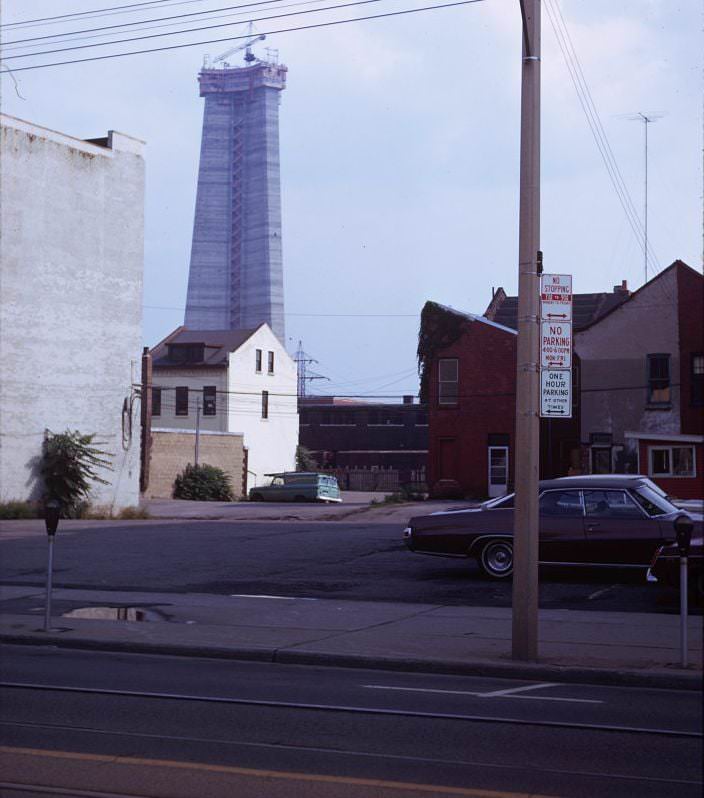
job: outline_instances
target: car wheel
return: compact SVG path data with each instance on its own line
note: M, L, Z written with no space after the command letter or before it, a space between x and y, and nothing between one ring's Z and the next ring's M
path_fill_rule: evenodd
M250 501L256 501L254 502L263 501L263 497L262 494L258 493L254 493L250 495Z
M478 560L481 570L487 575L493 578L505 578L511 576L513 569L513 545L511 541L503 540L493 540L485 544L481 550Z

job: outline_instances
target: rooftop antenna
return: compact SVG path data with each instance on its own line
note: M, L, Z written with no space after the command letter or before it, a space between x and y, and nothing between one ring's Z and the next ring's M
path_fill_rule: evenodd
M663 114L655 114L638 112L627 117L630 120L642 122L644 126L644 282L648 282L648 125L662 118Z

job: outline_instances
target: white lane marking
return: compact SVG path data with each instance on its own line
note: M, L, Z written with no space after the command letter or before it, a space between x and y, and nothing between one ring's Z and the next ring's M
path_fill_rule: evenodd
M485 697L495 697L505 696L535 690L557 686L557 683L540 683L538 684L528 685L521 687L505 689L505 690L492 691L479 694Z
M278 596L274 595L256 594L230 594L230 597L255 598L280 600L303 601L318 601L318 598L298 597Z
M609 592L614 589L617 585L612 585L612 586L596 591L590 595L589 595L587 600L592 600L601 596Z
M602 700L540 696L516 695L511 691L496 691L491 693L487 693L467 691L404 687L382 685L366 684L361 686L365 688L382 690L425 693L455 695L462 695L483 698L501 698L531 700L537 700L558 702L581 703L599 704L604 703ZM535 687L555 686L542 684ZM515 688L518 690L523 688Z

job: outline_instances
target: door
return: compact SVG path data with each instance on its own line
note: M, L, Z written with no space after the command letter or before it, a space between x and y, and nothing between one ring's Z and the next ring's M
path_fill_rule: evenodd
M509 450L507 446L488 446L488 494L490 498L494 497L501 496L507 493L508 483Z
M659 525L656 518L648 517L625 490L585 490L583 494L585 507L585 530L590 560L595 563L634 565L648 566L655 551L662 541Z
M539 508L540 519L539 550L539 560L543 562L580 563L588 560L583 520L583 508L581 491L560 489L545 491L540 497Z

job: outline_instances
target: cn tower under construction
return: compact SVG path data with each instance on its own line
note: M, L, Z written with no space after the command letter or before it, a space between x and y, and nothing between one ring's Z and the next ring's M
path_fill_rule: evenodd
M207 60L199 75L200 94L205 100L197 191L185 318L185 325L192 329L250 329L267 322L280 340L284 341L284 314L279 141L279 113L280 93L285 87L287 68L273 60L261 61L251 53L251 44L264 36L258 36L234 48L211 62ZM246 48L245 65L232 68L224 59L233 53Z

